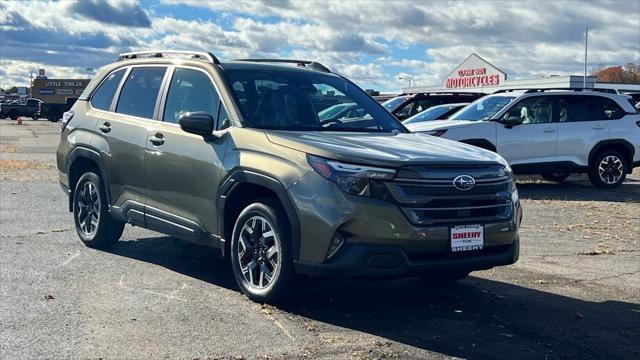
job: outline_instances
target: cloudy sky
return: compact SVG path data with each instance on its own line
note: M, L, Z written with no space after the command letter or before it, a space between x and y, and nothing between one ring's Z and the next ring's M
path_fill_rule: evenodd
M471 53L475 52L506 72L511 79L557 74L581 74L583 65L584 28L590 26L589 66L640 63L640 0L593 1L363 1L350 0L324 1L163 0L55 1L0 1L0 86L27 85L29 74L44 66L49 77L86 77L87 68L96 68L113 61L119 52L143 49L195 49L212 51L223 60L244 57L281 57L314 59L351 78L363 87L390 91L406 86L410 77L415 85L437 85L444 76Z

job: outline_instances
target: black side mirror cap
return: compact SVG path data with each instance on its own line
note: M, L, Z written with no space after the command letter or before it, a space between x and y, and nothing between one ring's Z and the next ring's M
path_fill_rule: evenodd
M191 133L201 135L211 135L214 129L214 119L209 113L201 111L196 112L189 112L182 114L179 118L178 122L182 130Z
M511 127L518 125L520 125L523 123L523 119L520 117L516 116L512 116L505 119L504 118L501 122L506 126Z

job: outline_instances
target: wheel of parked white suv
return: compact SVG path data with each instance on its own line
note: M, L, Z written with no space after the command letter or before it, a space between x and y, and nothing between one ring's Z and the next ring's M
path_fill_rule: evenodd
M627 171L627 165L626 158L620 153L614 150L606 150L597 155L590 167L588 175L591 182L595 187L610 188L617 188L625 179Z
M100 178L95 172L86 172L81 176L76 185L73 197L73 211L76 231L85 245L95 248L102 248L107 247L118 241L122 234L124 227L124 223L111 218L108 212L108 206L104 189Z
M552 182L560 183L567 179L570 174L571 173L555 172L553 173L542 173L541 176L546 180Z
M267 199L255 202L246 207L237 218L232 235L230 253L232 266L235 278L241 290L252 300L260 302L272 303L276 302L284 295L293 279L293 270L290 240L290 232L285 213L276 202Z

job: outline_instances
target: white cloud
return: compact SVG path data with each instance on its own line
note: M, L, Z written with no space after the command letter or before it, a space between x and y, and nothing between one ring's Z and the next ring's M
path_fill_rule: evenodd
M582 66L584 26L590 26L590 64L618 65L630 62L640 62L640 1L597 2L553 1L467 1L463 2L427 1L338 1L168 0L142 8L135 1L111 0L107 3L83 3L84 7L68 1L33 1L27 6L20 2L0 2L0 56L14 65L1 69L2 83L27 81L27 77L12 72L19 61L60 71L64 68L78 76L84 67L96 67L113 59L118 52L138 49L161 48L212 50L223 59L254 56L306 58L319 61L345 74L364 87L396 89L406 86L407 82L397 77L411 78L414 84L438 84L447 73L473 51L503 69L513 78L552 74L580 73ZM202 15L197 19L180 17L184 7L198 8ZM106 20L100 10L109 11L112 17Z

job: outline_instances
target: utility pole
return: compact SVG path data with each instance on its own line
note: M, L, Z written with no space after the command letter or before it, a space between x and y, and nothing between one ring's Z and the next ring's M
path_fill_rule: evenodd
M33 71L31 71L29 76L30 80L29 87L29 97L33 97L33 92L32 94L33 88Z
M589 29L587 25L585 33L585 42L584 61L584 70L583 85L583 89L586 88L587 67L588 44L588 31Z
M412 87L412 78L410 77L406 77L400 76L399 75L398 80L407 80L408 82L409 87Z

